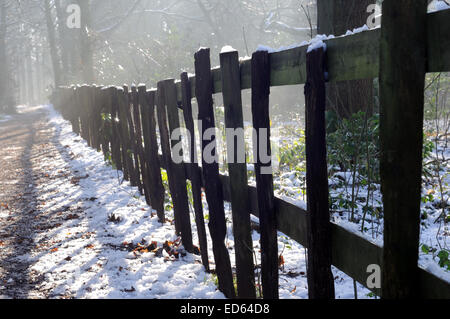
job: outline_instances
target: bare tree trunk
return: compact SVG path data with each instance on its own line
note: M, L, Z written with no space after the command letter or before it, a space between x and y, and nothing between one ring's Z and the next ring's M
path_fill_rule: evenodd
M70 73L69 58L69 46L68 42L70 38L68 34L68 29L65 24L64 17L64 11L62 8L62 0L55 0L55 6L58 23L59 43L61 54L61 80L64 85L69 84Z
M56 44L55 27L52 16L50 0L45 0L45 13L47 29L48 39L49 43L53 69L54 77L55 87L61 86L61 73L60 60Z
M318 34L327 34L342 35L348 30L363 26L367 21L369 14L367 11L368 6L374 3L374 0L317 0L318 18ZM347 118L356 112L362 110L372 114L374 105L373 100L374 96L373 87L373 79L357 80L333 83L329 83L327 87L327 109L335 111L338 116Z
M81 19L80 40L81 63L82 77L84 82L90 84L94 83L95 81L93 62L92 33L91 23L90 4L90 0L77 0L81 10Z
M7 11L6 4L2 3L0 6L0 110L1 112L5 106L6 108L7 100L6 94L8 90L7 89L8 69L6 57L6 17Z
M24 52L26 52L26 58L25 56L26 62L25 61L26 67L26 74L27 80L26 84L27 90L27 101L29 105L33 105L35 101L34 96L34 83L33 76L32 59L31 54L32 56L32 50L29 46L28 49Z

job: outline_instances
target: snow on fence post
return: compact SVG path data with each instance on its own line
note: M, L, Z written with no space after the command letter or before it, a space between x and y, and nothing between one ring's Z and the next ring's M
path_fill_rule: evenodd
M161 223L165 223L165 216L164 203L165 191L162 181L160 163L158 152L158 147L156 131L155 106L155 91L146 92L145 85L138 88L139 98L139 102L141 110L142 125L144 144L145 163L148 183L147 188L149 192L150 201L152 208L156 210L159 222Z
M226 136L228 149L227 154L227 159L229 175L231 181L230 186L231 203L232 209L233 231L235 242L236 267L237 289L238 297L244 299L252 299L256 298L255 284L255 273L253 258L253 246L251 232L250 212L247 187L248 181L245 146L241 88L239 58L238 51L228 51L220 54L220 64L222 79L222 91L225 114L225 118Z
M261 239L261 261L263 297L266 299L279 299L279 280L278 271L279 263L277 229L277 223L275 211L273 181L273 177L271 170L272 162L262 158L263 155L271 156L270 133L269 100L270 92L270 65L269 56L267 51L256 51L252 56L251 74L252 80L252 113L254 132L254 157L256 161L255 166L255 173L257 185L257 192Z
M380 129L381 151L380 168L384 210L384 242L382 272L382 298L394 299L415 298L420 295L418 276L418 259L420 228L420 214L422 171L423 126L424 108L424 91L427 62L427 0L384 0L383 5L383 21L381 31L380 58Z
M212 240L214 257L216 266L219 288L227 298L235 298L235 289L233 283L233 278L229 253L225 244L226 230L227 232L224 208L224 199L222 186L219 173L218 161L211 158L205 158L205 148L209 157L216 157L217 149L215 134L211 134L215 127L215 121L212 96L213 92L213 84L211 71L210 54L209 48L202 48L195 53L195 64L196 82L195 89L199 112L198 117L201 122L201 128L199 128L202 144L202 158L203 176L205 184L205 189L210 215L209 228Z
M306 68L307 78L305 86L306 118L306 159L307 167L306 171L307 193L307 220L308 232L307 236L308 248L308 261L307 265L308 291L310 299L334 299L335 295L333 274L331 270L332 256L332 241L329 206L329 192L326 150L325 106L326 102L325 77L325 50L322 46L308 52L306 56Z
M202 178L198 163L195 129L192 112L192 106L191 87L187 72L183 72L181 75L181 81L182 109L186 128L190 136L190 162L187 169L187 172L191 181L192 189L194 211L199 241L199 246L202 262L207 272L211 271L210 270L208 256L208 249L207 238L204 219L202 199Z
M181 235L183 246L189 252L193 252L192 235L189 207L189 200L187 194L187 189L186 174L183 163L179 164L176 164L171 161L169 166L174 179L173 188L175 194L176 204L174 200L175 222ZM170 150L171 154L174 147L182 145L182 141L181 136L172 136L172 133L180 130L180 123L177 99L177 93L174 79L168 79L163 82L167 114L169 132ZM182 156L182 146L179 154L175 154L173 155Z

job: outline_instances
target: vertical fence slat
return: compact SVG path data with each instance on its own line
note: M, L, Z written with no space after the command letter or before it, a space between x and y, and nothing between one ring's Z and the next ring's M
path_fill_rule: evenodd
M187 232L182 225L183 215L189 214L189 208L187 200L186 187L186 182L184 179L184 192L186 199L183 195L183 190L179 187L182 182L179 174L180 174L179 166L173 164L172 155L170 133L168 125L168 112L173 112L173 108L168 105L172 105L168 100L170 92L165 93L169 88L166 81L162 81L158 83L158 94L157 105L158 123L161 141L161 146L163 154L163 159L165 163L168 178L169 188L172 198L175 221L175 227L177 235L185 236L186 240L184 244L185 248L192 250L192 234ZM191 238L189 242L189 234Z
M205 132L209 131L215 128L215 123L212 94L213 94L210 56L210 49L200 49L195 55L196 87L196 95L198 103L199 113L199 119L201 122L202 160L203 174L205 185L205 189L210 215L209 228L213 244L213 249L219 285L219 289L229 298L235 298L235 292L229 254L228 250L224 242L227 230L224 210L223 191L219 175L219 168L217 158L215 136L212 136L210 141L206 140ZM212 158L205 158L205 150L211 146L211 143L214 147L210 155Z
M118 91L116 87L110 87L107 91L107 100L109 104L109 112L111 119L111 130L110 141L112 158L115 165L118 170L124 171L124 165L121 153L121 136L119 118L119 102Z
M74 113L74 117L76 132L80 137L81 135L81 118L82 104L81 91L81 87L77 86L75 90L75 98Z
M142 176L143 178L142 169L141 155L142 149L142 138L140 122L140 118L138 100L138 96L136 86L132 85L130 95L130 106L129 121L131 121L130 129L131 131L131 136L133 147L133 153L135 172L135 176L137 185L141 194L143 194L143 185Z
M382 275L382 297L392 299L418 297L420 289L418 279L418 259L420 228L420 215L422 172L423 125L424 109L424 92L427 54L426 50L427 24L427 1L385 0L383 4L383 22L381 32L380 61L380 129L381 151L380 168L384 210L384 241Z
M110 106L111 102L108 90L110 88L102 88L99 93L100 98L102 102L102 107L99 112L99 117L100 121L98 125L99 139L99 145L104 155L110 154L112 162L115 162L112 154L111 147L111 142L112 138L111 134L112 128L112 122L108 122L107 120L103 118L103 114L108 115L110 112Z
M253 249L249 202L247 189L248 181L243 116L240 77L239 56L237 51L220 54L220 60L222 79L222 91L225 113L225 124L227 131L227 145L228 149L227 153L229 177L234 182L230 183L233 224L233 230L235 242L236 274L237 278L237 287L238 297L247 299L256 298L254 265L253 260Z
M253 53L251 70L252 74L252 106L253 124L256 134L254 149L256 179L261 238L261 264L263 296L266 299L279 299L279 291L278 287L279 283L278 269L279 263L278 249L277 226L274 204L273 177L271 173L271 161L265 164L260 154L271 155L270 136L269 101L270 91L270 68L268 51L261 51ZM266 149L262 150L260 146L263 146L261 139L266 141Z
M102 113L104 113L105 105L104 95L102 89L100 86L95 88L95 102L94 125L95 132L94 137L94 145L98 152L102 150L101 146L103 137L103 135L101 130L102 122ZM108 152L109 154L109 148L108 150L107 154Z
M70 100L68 107L70 108L68 112L69 116L69 119L72 125L72 130L75 134L79 135L80 131L79 124L78 112L77 111L79 106L78 97L78 89L79 88L76 87L72 88L72 90Z
M325 53L323 47L307 53L306 60L307 80L305 86L306 116L306 168L308 224L308 290L310 299L334 299L335 295L334 286L334 280L331 269L332 253L331 246L331 230L329 204L328 171L327 166L326 145L325 110Z
M172 161L170 145L170 139L167 121L167 116L165 96L165 87L163 81L157 83L157 113L158 127L160 135L160 142L162 153L162 159L164 162L166 169L169 189L172 199L173 206L175 219L175 230L177 235L181 234L180 226L177 220L178 206L178 202L176 196L176 192L175 185L176 181L173 177L171 167L172 169Z
M135 129L136 155L139 161L140 185L141 193L144 192L147 203L150 203L149 192L145 188L145 184L148 184L145 163L145 158L143 148L141 117L139 103L139 95L137 90L135 86L132 87L133 103L132 107L133 113L133 120Z
M118 88L117 91L118 106L119 120L120 142L120 146L121 150L123 167L124 179L129 181L131 177L133 170L133 166L132 159L129 152L129 136L128 123L126 113L126 109L128 105L128 93L122 88Z
M149 191L150 203L153 209L156 210L159 222L164 223L165 221L164 201L165 193L164 187L162 181L160 165L158 153L158 148L156 132L155 107L155 92L146 92L146 87L139 87L138 91L139 95L139 102L141 110L142 124L144 143L145 164L148 184L146 189Z
M131 157L132 161L132 166L131 177L130 181L132 186L137 186L142 194L142 190L140 181L139 164L139 160L137 155L136 136L133 120L132 110L134 102L133 100L134 96L133 92L129 90L127 86L124 86L124 90L127 94L127 103L126 112L128 124L129 134L129 144L130 152L129 156Z
M179 219L174 221L179 224L183 244L187 251L192 252L193 250L191 224L189 210L189 202L187 194L186 172L183 165L171 165L171 167L173 178L176 180L174 189L176 193L177 202L177 217ZM172 136L172 132L180 129L179 114L177 100L177 93L175 83L173 79L164 81L164 89L170 138L172 150L177 144L182 145L181 136L176 138ZM182 147L180 153L176 155L182 160Z
M90 87L91 104L89 120L90 130L90 141L91 147L99 151L100 151L98 140L100 136L98 129L98 125L100 114L100 107L101 107L99 98L97 93L99 88L97 85Z
M87 122L89 133L88 139L87 141L89 146L93 148L95 148L94 143L93 145L94 139L94 137L95 133L93 123L94 123L95 103L95 87L93 86L89 86L88 89L88 99L87 118Z
M182 104L183 112L186 128L190 135L190 165L188 167L188 174L191 180L194 210L197 229L199 240L199 246L203 264L207 272L210 270L208 256L207 239L203 212L202 195L202 181L198 163L196 140L195 128L193 119L191 98L191 88L187 73L183 72L181 75L181 82Z
M80 101L80 119L81 137L89 143L89 117L88 115L90 103L89 94L89 87L85 85L85 86L80 87L79 95Z

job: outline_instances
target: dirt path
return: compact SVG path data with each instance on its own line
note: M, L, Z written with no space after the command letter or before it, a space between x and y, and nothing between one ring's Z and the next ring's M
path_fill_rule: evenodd
M0 123L0 296L8 298L47 298L47 292L39 287L43 284L44 277L29 270L30 266L27 256L38 253L46 248L41 235L37 241L37 236L46 232L52 225L56 225L55 220L64 217L53 212L42 212L39 206L37 186L46 183L50 177L49 171L52 159L60 155L56 147L52 142L53 131L46 121L45 112L39 108L24 109L10 121Z

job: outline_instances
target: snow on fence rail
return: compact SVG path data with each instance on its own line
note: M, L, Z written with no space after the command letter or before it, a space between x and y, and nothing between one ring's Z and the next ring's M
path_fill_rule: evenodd
M278 52L255 52L252 59L239 60L237 52L222 52L221 67L211 69L208 49L201 49L195 56L196 76L182 73L180 82L172 79L159 82L157 89L146 90L145 86L129 87L73 86L58 88L52 100L64 117L72 123L73 131L81 135L90 145L111 158L117 168L124 172L124 177L145 194L147 202L157 211L160 221L164 221L164 190L160 169L166 169L174 207L176 232L181 235L184 246L190 252L194 251L189 214L186 180L191 180L200 251L205 269L209 270L201 195L205 189L210 213L210 229L219 287L227 297L235 297L230 260L224 242L225 233L224 200L232 203L233 225L236 241L237 296L241 298L255 298L254 269L250 233L250 213L261 219L263 296L267 298L278 298L278 256L274 242L277 229L307 247L314 246L309 251L310 256L321 255L319 276L327 277L327 260L367 288L368 265L383 265L383 248L333 223L326 225L313 219L303 208L273 196L273 184L271 175L261 175L262 162L256 164L257 187L247 185L246 163L229 165L230 176L220 175L217 164L203 161L202 168L194 162L175 164L172 158L173 147L180 141L171 139L171 133L181 126L178 109L182 110L186 129L194 136L191 100L196 96L199 107L199 118L204 121L203 132L214 125L212 94L222 93L224 98L226 126L232 128L242 128L242 101L237 91L251 88L254 126L269 126L268 110L270 86L290 85L307 83L307 126L315 122L320 124L324 77L317 73L319 60L329 73L328 82L379 77L381 51L380 46L381 30L377 29L349 36L336 38L325 41L327 48L326 56L321 48L308 53L305 46ZM450 11L442 11L427 15L427 53L426 72L442 72L450 70ZM420 296L426 298L450 298L450 284L416 265L417 278L411 278ZM318 227L329 236L326 241L317 245L320 238L311 238L307 230ZM308 193L317 192L315 183L324 179L317 173L317 179L308 183ZM326 169L326 162L318 165L309 161L314 169ZM324 143L322 133L312 132L320 143ZM318 212L324 216L329 213L323 204ZM368 287L379 296L383 289ZM317 297L333 297L333 291L325 295L313 294ZM162 149L162 155L157 152L159 143ZM197 147L192 143L190 155ZM156 129L158 128L160 140L158 144ZM314 155L323 160L323 154Z

